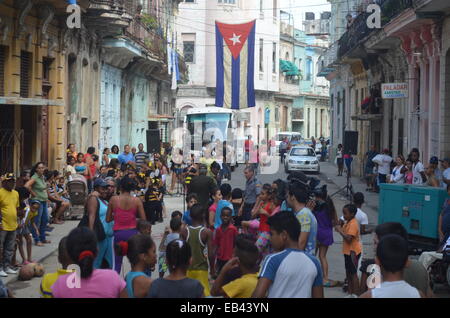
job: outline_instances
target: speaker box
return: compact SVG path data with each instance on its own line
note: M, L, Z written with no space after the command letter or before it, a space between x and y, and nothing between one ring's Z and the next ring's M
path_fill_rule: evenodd
M343 140L344 153L347 154L356 155L358 152L358 132L356 131L345 131L344 134L344 142Z
M161 145L160 144L160 133L159 129L149 129L151 130L147 130L147 152L152 153L159 153Z

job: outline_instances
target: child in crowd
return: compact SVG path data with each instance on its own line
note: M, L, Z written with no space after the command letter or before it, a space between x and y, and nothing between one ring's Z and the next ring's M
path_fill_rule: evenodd
M269 218L267 222L270 227L271 237L270 235L271 244L276 253L268 255L262 264L258 282L252 297L257 298L267 297L272 298L323 298L323 289L322 272L320 264L317 258L309 253L299 249L300 224L297 220L296 216L291 212L283 211Z
M208 272L208 268L211 276L213 276L214 272L213 232L207 228L204 227L204 214L205 208L199 204L194 204L189 212L192 219L192 224L181 230L181 235L182 239L186 240L192 250L192 262L188 269L187 275L189 278L196 279L203 285L205 296L209 296L210 292ZM207 251L205 254L205 247L207 247Z
M380 266L381 270L377 275L381 275L379 285L363 294L360 298L424 298L424 295L417 289L408 284L404 279L404 271L408 264L408 241L396 234L390 234L381 239L377 246L376 259L376 264Z
M185 241L179 240L174 240L166 247L166 261L170 274L164 278L159 278L152 282L148 294L148 298L200 298L204 297L204 289L201 283L198 280L187 278L187 272L190 265L192 255L190 246Z
M259 208L254 216L259 216L260 220L259 224L257 242L256 240L256 245L260 253L264 256L268 254L269 248L270 232L270 228L267 222L268 219L272 214L275 207L272 201L273 197L272 188L270 184L264 184L261 192L259 198L261 203Z
M183 216L183 215L180 211L176 210L177 211L173 211L171 214L171 219L178 218L181 220L182 220Z
M236 226L240 226L241 225L238 221L237 210L238 212L243 203L243 193L242 189L238 188L236 188L232 190L231 195L231 202L233 206L233 210L236 211L233 216L233 222Z
M190 210L192 207L193 206L198 203L198 198L197 194L193 193L192 193L188 195L187 194L186 201L187 205L187 209L184 213L182 219L183 222L188 225L192 225L192 219L190 215Z
M405 184L413 184L414 173L413 164L412 160L407 158L405 167L402 169L401 173L404 173L405 177Z
M222 200L219 201L217 206L216 213L214 221L214 229L216 229L220 227L222 221L221 216L221 211L223 211L223 208L227 207L231 209L232 211L232 218L231 223L234 224L235 211L231 202L231 194L232 190L230 185L228 184L222 184L220 187L220 191L222 195Z
M60 276L65 275L71 272L66 269L72 262L68 254L67 249L67 237L63 237L60 241L58 247L58 262L61 264L62 268L57 270L57 272L53 273L45 274L43 278L40 286L40 290L41 298L53 298L52 287L57 280Z
M69 196L67 191L66 188L65 178L62 176L63 177L59 177L57 182L56 187L57 192L61 199L62 199L67 202L68 200L69 202Z
M79 288L73 288L76 286L67 283L68 279L68 275L60 276L53 286L52 291L54 298L119 298L120 295L126 295L126 283L119 275L116 271L107 269L94 269L94 262L98 248L97 239L95 233L87 227L77 227L68 234L66 245L68 254L73 263L79 266L81 279Z
M208 228L214 231L215 217L218 204L222 199L222 194L219 188L216 189L212 191L213 195L212 194L211 198L213 201L208 210Z
M146 235L147 236L151 236L152 230L152 225L149 221L141 219L140 219L138 220L137 221L136 228L140 234Z
M126 242L120 242L116 248L118 253L123 256L126 255L131 265L131 271L126 276L126 293L121 294L121 297L126 298L145 298L152 282L151 278L144 272L147 270L155 266L156 262L156 246L153 240L148 235L137 234L132 237Z
M154 178L150 183L149 187L146 193L145 192L145 197L144 208L147 219L153 226L162 214L162 203L161 205L162 194L159 189L158 183L158 179Z
M257 285L258 277L257 263L260 257L258 250L252 241L247 239L242 235L238 235L235 242L234 255L235 257L231 259L224 265L211 290L211 296L221 296L231 298L250 298ZM239 267L242 276L239 278L232 281L225 285L225 276L236 267Z
M362 211L362 207L365 202L365 198L363 193L359 192L358 192L353 195L353 203L357 208L357 213L355 217L359 224L360 228L360 235L362 235L369 234L373 232L373 229L368 229L368 217L366 213ZM342 226L345 222L344 218L342 215L340 219Z
M217 274L219 274L222 268L233 256L233 250L236 237L238 235L238 231L236 227L231 223L232 215L232 211L229 207L224 207L221 212L222 224L215 230L214 235L214 244L216 248L216 266Z
M182 223L180 217L176 216L170 220L170 229L166 227L163 238L162 239L159 248L158 266L159 268L159 277L163 278L167 271L166 256L166 249L169 243L175 240L180 239L180 234Z
M26 207L22 217L20 218L18 236L18 249L23 261L22 265L26 265L33 262L32 259L32 245L31 228L33 227L36 232L39 236L39 231L36 224L35 225L34 219L38 214L40 203L39 201L31 201L29 206ZM23 241L25 238L27 253L27 258L25 255L23 248Z
M336 231L343 237L343 251L345 262L346 275L348 283L348 292L351 297L357 297L359 290L359 285L357 273L358 263L361 255L362 249L360 238L360 231L358 222L356 218L357 210L356 206L352 204L347 204L343 209L344 218L346 222L343 227L339 225L335 227Z

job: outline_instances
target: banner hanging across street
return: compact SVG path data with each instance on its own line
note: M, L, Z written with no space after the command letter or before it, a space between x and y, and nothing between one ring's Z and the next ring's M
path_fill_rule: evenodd
M242 24L225 24L216 21L216 64L217 68L216 73L216 106L234 109L242 109L255 106L254 77L255 53L255 36L256 20Z

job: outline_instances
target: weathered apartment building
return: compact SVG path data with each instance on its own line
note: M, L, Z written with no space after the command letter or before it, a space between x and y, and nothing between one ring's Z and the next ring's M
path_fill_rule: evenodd
M17 173L38 161L45 161L52 169L60 169L66 162L65 150L68 143L75 143L78 151L83 152L90 146L95 146L100 154L104 147L111 147L114 143L121 147L126 144L146 143L146 130L160 128L162 141L166 141L172 128L176 91L172 90L167 53L174 40L175 22L179 0L140 1L134 0L86 0L77 2L82 11L80 28L68 29L67 24L67 2L59 0L0 0L0 172L13 171ZM182 77L186 75L184 64L180 57L179 68Z
M429 0L378 0L374 2L381 6L381 29L369 28L367 21L369 14L365 10L370 1L352 0L349 4L333 0L329 0L332 5L332 23L331 30L335 30L331 37L334 41L320 61L320 74L330 80L333 136L332 141L334 152L338 144L342 143L345 130L359 131L359 142L358 153L355 157L356 170L359 175L363 175L364 155L372 144L380 151L384 148L390 149L394 156L401 154L407 156L412 148L418 148L421 152L421 159L427 163L431 156L446 157L450 156L450 26L450 5L449 1ZM407 91L403 98L389 99L382 98L382 88L385 83L406 83ZM357 14L348 14L348 6Z

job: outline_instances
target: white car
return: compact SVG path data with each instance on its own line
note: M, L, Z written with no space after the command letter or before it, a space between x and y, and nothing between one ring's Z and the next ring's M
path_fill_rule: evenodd
M299 140L300 142L302 141L302 137L300 133L294 132L280 132L273 138L275 139L276 153L279 153L280 147L281 142L286 138L288 139L288 142L291 142L293 138L295 138Z
M296 171L313 172L320 173L320 166L319 161L314 150L310 147L306 146L294 146L285 157L285 172L289 173L292 171Z

